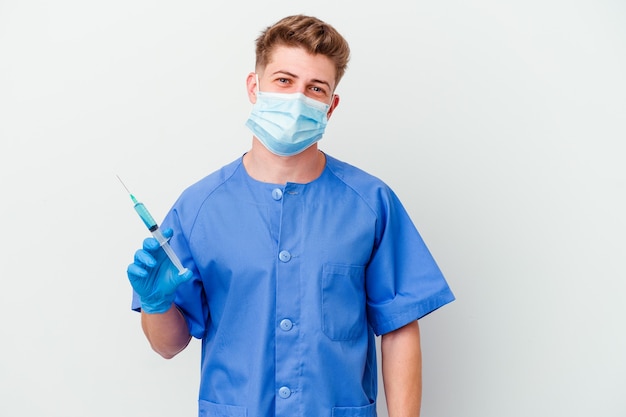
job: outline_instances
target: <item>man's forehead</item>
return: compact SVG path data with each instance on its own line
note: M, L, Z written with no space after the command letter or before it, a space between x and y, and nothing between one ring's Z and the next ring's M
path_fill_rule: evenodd
M305 78L309 81L325 84L332 88L336 77L336 69L334 63L329 57L319 54L312 54L303 48L280 45L273 49L264 68L259 68L260 73L268 76L277 75L284 75L296 78ZM315 61L312 66L310 61Z

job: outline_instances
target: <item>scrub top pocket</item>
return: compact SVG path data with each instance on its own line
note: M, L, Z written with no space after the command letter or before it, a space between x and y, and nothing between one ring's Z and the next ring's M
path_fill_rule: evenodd
M247 409L244 407L217 404L202 400L199 400L199 417L244 417L248 416Z
M374 402L370 404L362 407L334 407L332 413L332 417L376 417L376 403Z
M340 341L352 340L362 335L366 327L364 277L365 267L354 265L327 264L323 266L322 285L322 315L323 331L331 340Z

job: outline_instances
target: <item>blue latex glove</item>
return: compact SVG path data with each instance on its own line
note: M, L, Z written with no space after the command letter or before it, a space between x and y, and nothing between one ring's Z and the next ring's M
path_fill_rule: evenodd
M127 274L132 287L140 298L143 311L150 314L163 313L169 310L174 300L177 287L192 278L192 272L188 270L181 275L160 246L159 242L154 237L144 239L143 248L135 253L134 262L128 266ZM164 229L163 234L168 240L173 234L172 229Z

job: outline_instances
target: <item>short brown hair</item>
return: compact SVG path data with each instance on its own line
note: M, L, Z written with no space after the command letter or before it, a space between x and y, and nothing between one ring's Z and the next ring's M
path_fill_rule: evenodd
M350 55L350 50L347 41L330 25L314 17L302 15L294 15L283 18L273 25L266 28L256 40L256 68L265 67L269 62L272 52L276 46L287 46L300 47L312 54L320 54L328 57L334 62L336 70L336 86L346 71Z

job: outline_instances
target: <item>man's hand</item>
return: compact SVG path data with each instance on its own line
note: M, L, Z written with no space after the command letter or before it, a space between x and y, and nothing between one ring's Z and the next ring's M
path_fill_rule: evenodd
M140 298L142 310L148 314L164 313L170 309L175 297L175 293L178 286L192 278L192 272L188 270L179 275L177 268L173 265L156 239L151 237L144 240L142 248L135 253L134 262L128 266L127 273L131 285ZM165 229L162 234L169 239L173 234L172 229Z

